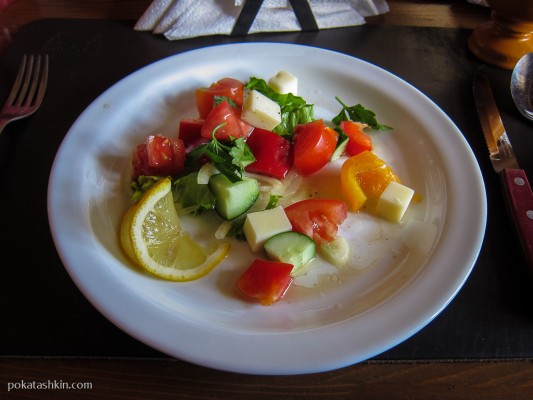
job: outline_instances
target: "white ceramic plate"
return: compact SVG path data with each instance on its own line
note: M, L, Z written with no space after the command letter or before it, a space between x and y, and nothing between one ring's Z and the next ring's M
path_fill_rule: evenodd
M172 56L139 70L111 87L90 105L71 128L60 147L51 173L48 197L49 218L55 244L69 274L86 297L113 323L139 340L171 356L208 367L237 372L261 374L292 374L325 371L357 363L387 350L418 332L449 303L470 274L481 246L486 220L486 204L484 187L478 165L461 132L437 106L412 86L376 66L346 55L322 49L289 44L251 43L215 46ZM240 300L233 292L232 284L253 257L244 244L235 244L229 258L205 278L187 283L166 282L139 271L122 254L118 239L118 227L129 202L128 184L132 150L148 133L176 134L179 118L194 115L194 90L227 76L247 80L251 75L267 79L280 70L290 71L299 78L300 95L316 106L316 116L329 119L340 111L335 95L349 104L359 103L376 112L380 122L395 127L393 132L373 134L376 152L389 163L406 184L416 190L422 200L410 208L405 224L393 225L362 213L348 217L341 230L353 246L353 268L323 276L315 288L294 286L283 301L267 308ZM185 222L194 231L194 221ZM329 176L327 171L322 176L324 183Z

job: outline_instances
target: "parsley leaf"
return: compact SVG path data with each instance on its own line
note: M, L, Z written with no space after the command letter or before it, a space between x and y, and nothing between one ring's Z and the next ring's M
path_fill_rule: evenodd
M351 121L364 123L376 130L385 131L394 129L390 126L379 124L376 118L376 114L372 111L367 109L360 104L355 105L350 107L345 105L337 96L336 99L342 106L342 109L340 113L331 120L335 125L339 125L341 121L345 121L349 120Z
M210 159L214 166L232 182L237 182L242 180L245 167L256 160L249 147L246 143L243 138L232 138L227 142L218 141L215 136L215 132L224 124L221 124L214 129L212 135L212 140L193 149L187 156L187 164L193 168L199 168L200 160L205 156Z
M213 108L225 101L229 103L229 104L232 108L236 108L238 107L234 100L231 99L231 98L224 96L216 95L214 96L213 97Z

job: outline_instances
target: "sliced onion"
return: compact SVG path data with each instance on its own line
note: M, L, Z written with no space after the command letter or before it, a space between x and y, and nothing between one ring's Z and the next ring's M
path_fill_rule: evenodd
M213 165L209 163L207 163L203 165L202 166L198 172L197 181L198 184L208 184L209 181L212 176L219 173L219 170Z
M232 225L231 221L223 221L219 226L215 232L215 238L221 240L219 239L224 239L227 235Z

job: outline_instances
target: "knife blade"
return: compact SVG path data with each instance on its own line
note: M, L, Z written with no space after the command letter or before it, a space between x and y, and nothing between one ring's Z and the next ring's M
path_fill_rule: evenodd
M520 168L503 124L491 87L490 82L483 66L476 71L474 77L473 90L474 98L483 133L488 147L490 159L493 167L500 177L507 207L517 233L527 263L533 278L533 194L525 172Z

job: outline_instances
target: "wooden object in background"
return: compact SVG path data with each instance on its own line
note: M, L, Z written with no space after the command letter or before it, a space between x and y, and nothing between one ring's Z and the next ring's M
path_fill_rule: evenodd
M513 69L518 60L525 54L533 51L533 1L529 0L486 0L493 10L491 16L492 20L481 25L476 28L469 40L469 47L473 54L481 60L491 65L506 69Z

